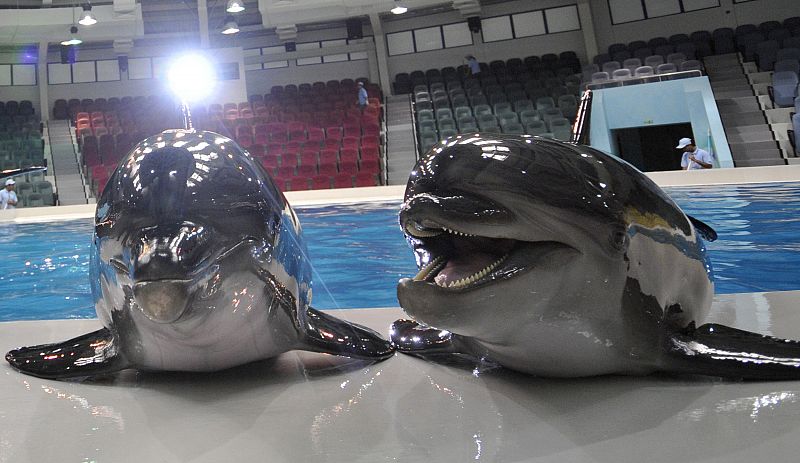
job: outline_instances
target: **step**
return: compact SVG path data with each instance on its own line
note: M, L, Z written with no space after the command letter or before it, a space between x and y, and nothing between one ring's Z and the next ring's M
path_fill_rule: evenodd
M792 123L771 123L770 126L776 140L789 140L788 134L788 130L792 130Z
M712 93L716 93L729 91L746 90L751 92L752 86L745 80L725 80L727 81L715 82L711 82Z
M712 89L715 99L727 99L745 97L754 96L752 89L746 88L748 89L734 90L730 90L714 91Z
M787 163L785 159L734 159L735 167L752 167L765 166L782 165L786 165Z
M749 142L743 143L730 143L729 145L731 152L734 156L746 156L747 152L767 151L771 150L778 151L778 146L777 141L772 141Z
M720 114L724 126L736 126L759 125L768 123L767 122L762 111L753 111L749 112Z
M756 73L752 73L747 75L749 81L753 84L772 84L772 72L758 72Z
M790 114L796 110L792 107L787 108L781 108L769 109L765 111L766 116L768 123L790 123Z
M751 126L747 128L752 128L755 130L748 130L744 132L736 133L734 128L726 128L726 136L729 143L746 143L757 142L774 141L775 139L773 132L770 129L768 125L763 125L761 126Z
M736 112L752 112L761 110L757 97L751 96L753 97L745 97L722 99L717 99L716 102L719 112L724 113L735 111Z

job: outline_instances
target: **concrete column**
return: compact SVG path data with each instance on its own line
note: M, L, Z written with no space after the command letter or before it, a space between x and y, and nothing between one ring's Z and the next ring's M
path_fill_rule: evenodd
M380 18L377 12L371 12L369 15L371 25L375 41L375 56L377 60L377 69L379 76L379 82L381 87L386 94L392 94L391 82L389 74L386 42L381 23ZM372 70L372 63L369 68Z
M207 0L198 0L198 14L201 48L209 48L209 24L208 17Z
M39 90L40 106L40 114L43 122L47 122L49 119L50 113L47 70L48 54L48 42L39 42L37 64L37 81Z
M581 24L586 53L586 60L591 63L593 58L598 54L598 50L597 39L594 26L590 4L588 0L584 0L577 3L579 18Z

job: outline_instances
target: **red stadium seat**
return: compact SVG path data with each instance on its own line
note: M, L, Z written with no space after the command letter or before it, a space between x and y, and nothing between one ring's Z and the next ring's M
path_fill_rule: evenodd
M325 149L338 151L341 146L341 139L335 139L329 138L325 140L322 148Z
M339 173L345 173L354 174L358 172L357 163L352 161L345 161L339 163Z
M280 166L282 167L287 166L292 168L292 169L296 168L298 164L297 159L297 155L293 153L282 153L280 157Z
M277 168L276 175L277 177L286 179L295 176L295 167L291 166L283 166L283 165Z
M256 158L260 158L264 157L266 153L265 148L263 144L252 144L248 149L248 151L252 156Z
M302 165L298 166L297 171L297 175L303 177L307 177L309 178L317 175L317 168L316 164L312 165Z
M323 164L327 163L335 165L338 161L338 150L333 150L325 149L320 152L319 157L319 164Z
M349 148L345 149L343 148L339 154L339 158L340 162L350 162L354 163L358 162L359 157L358 154L358 150Z
M312 178L312 189L331 189L331 177L327 175L318 175L313 177Z
M341 126L331 126L333 127L328 127L326 130L326 138L329 139L341 139L343 135L343 131Z
M288 182L288 191L303 191L309 189L309 179L305 177L291 177Z
M363 160L366 159L375 159L375 160L379 159L380 155L379 146L366 146L362 145L360 150L361 154L360 158Z
M300 165L311 165L316 166L318 162L318 152L310 150L305 150L300 153Z
M337 164L325 163L321 163L318 167L319 174L322 175L334 176L338 174Z
M359 142L359 138L355 137L343 137L342 140L342 148L345 149L347 148L358 149L360 143Z
M353 186L352 175L349 173L343 173L337 174L334 178L334 188L352 188Z
M362 159L359 165L359 171L362 172L375 173L379 173L380 169L380 165L377 159L369 158L371 159Z
M372 173L366 172L360 172L355 176L356 182L355 180L356 187L365 187L374 186L378 185L376 175Z

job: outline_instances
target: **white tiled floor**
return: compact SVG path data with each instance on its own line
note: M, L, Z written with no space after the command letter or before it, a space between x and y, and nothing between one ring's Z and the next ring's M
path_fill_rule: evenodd
M630 377L603 377L575 380L544 380L501 369L474 371L471 365L451 366L432 363L399 354L384 362L372 365L332 356L292 352L277 358L215 374L194 374L121 372L113 380L77 383L41 380L19 374L4 363L0 368L0 462L353 462L403 461L414 462L523 462L794 462L800 449L800 382L726 382L710 378ZM800 337L800 292L718 296L710 320L785 337ZM95 320L0 323L0 344L5 347L64 339L96 328ZM398 309L336 311L336 315L363 323L385 334L389 323L402 314Z

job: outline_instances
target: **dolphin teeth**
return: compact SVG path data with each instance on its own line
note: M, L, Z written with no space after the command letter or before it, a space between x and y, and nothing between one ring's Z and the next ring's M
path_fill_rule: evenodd
M405 228L407 233L415 237L420 238L424 238L436 236L442 234L442 231L437 229L425 229L416 227L413 222L408 222Z
M473 284L486 276L496 268L505 260L508 258L508 254L501 257L481 270L471 275L461 279L447 283L443 283L435 282L438 286L448 288L458 288ZM426 268L432 268L432 264L429 264ZM427 276L433 272L428 272L424 275ZM419 280L416 276L414 280ZM439 258L433 261L436 262ZM443 265L445 262L442 262L442 267ZM424 272L420 272L421 275Z
M423 281L431 275L436 273L446 264L446 260L444 256L439 256L434 259L427 265L421 269L417 275L412 279L415 281Z

